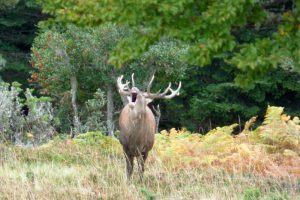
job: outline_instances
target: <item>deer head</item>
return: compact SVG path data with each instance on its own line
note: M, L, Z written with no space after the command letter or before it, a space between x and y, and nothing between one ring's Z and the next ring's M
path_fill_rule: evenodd
M159 90L157 93L151 93L151 88L154 78L154 74L152 77L147 87L147 91L145 92L141 91L135 86L134 75L133 73L131 77L132 79L131 86L132 84L131 90L129 87L129 81L127 81L123 84L122 82L123 76L118 77L117 82L118 89L121 96L126 96L128 101L128 104L131 109L137 109L137 111L142 112L146 111L146 106L155 99L170 99L174 97L179 94L179 90L181 89L181 82L179 82L179 84L176 90L171 89L171 83L169 83L168 87L161 94Z

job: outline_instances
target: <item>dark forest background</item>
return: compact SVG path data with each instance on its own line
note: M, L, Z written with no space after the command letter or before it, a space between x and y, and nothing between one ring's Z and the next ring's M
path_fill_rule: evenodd
M251 117L257 115L262 118L268 105L283 106L287 114L300 116L300 100L300 75L287 63L265 73L250 84L242 87L236 84L236 77L242 72L222 58L214 58L210 64L200 67L193 65L184 65L185 70L170 69L171 65L162 70L155 70L157 75L157 84L154 88L165 88L168 81L178 82L182 81L183 85L181 95L170 101L155 101L155 105L160 104L162 116L160 123L160 129L187 127L190 130L203 133L217 126L222 126L227 124L238 123L242 124ZM28 87L35 88L35 94L39 96L43 88L39 85L32 82L32 75L37 70L32 64L31 50L34 38L46 30L38 27L38 23L49 18L48 14L42 14L41 8L32 0L20 0L15 6L2 8L0 15L0 53L6 64L1 68L0 75L3 81L10 83L16 81L22 84L23 89ZM258 38L271 37L277 30L283 14L294 9L294 1L281 0L279 1L264 1L263 7L268 13L268 19L258 28L250 23L240 28L234 30L233 34L237 43L252 43ZM65 118L71 119L72 112L69 105L62 108L58 103L63 95L53 98L53 102L57 109L57 116L62 122L59 128L62 132L69 132ZM101 84L94 80L84 84L92 85L79 86L78 99L79 106L83 106ZM132 62L117 73L131 74L143 63L143 59ZM115 88L113 90L116 107L114 116L117 116L118 110L123 106ZM146 64L154 68L160 64L154 62ZM175 70L169 77L164 70ZM106 109L102 109L103 115L106 116ZM169 51L173 51L174 46L170 46ZM163 51L163 47L158 47L158 51ZM162 62L169 62L166 57ZM87 90L90 95L83 95ZM81 119L85 114L81 113ZM152 61L157 60L154 56ZM72 124L70 119L68 123ZM156 54L152 52L152 56Z

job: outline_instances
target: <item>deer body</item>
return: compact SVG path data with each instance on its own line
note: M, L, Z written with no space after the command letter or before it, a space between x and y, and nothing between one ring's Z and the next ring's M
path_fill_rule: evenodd
M144 154L152 149L154 142L155 130L156 124L154 116L151 110L147 106L145 112L140 113L136 113L136 110L132 109L129 104L125 106L120 115L119 124L121 132L119 140L123 147L126 152L131 156L139 156L140 154Z
M127 168L127 175L129 179L132 175L133 167L133 161L134 157L137 157L139 173L141 179L144 171L144 164L148 156L148 152L152 149L154 142L156 127L156 122L153 113L147 105L150 102L155 98L163 98L168 99L172 98L177 95L181 86L181 82L178 88L174 92L171 88L171 83L169 86L163 93L158 93L154 94L150 93L150 89L154 76L152 78L147 88L147 92L143 92L134 86L134 79L132 74L132 84L133 86L130 90L128 87L129 81L122 85L122 80L123 76L119 77L117 82L118 84L119 92L122 96L126 96L129 102L123 109L120 114L119 120L120 134L119 140L123 147L124 153L126 158ZM169 91L173 92L169 95L166 95Z

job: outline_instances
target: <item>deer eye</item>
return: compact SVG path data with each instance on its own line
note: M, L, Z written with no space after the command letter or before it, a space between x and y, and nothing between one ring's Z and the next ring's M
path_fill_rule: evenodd
M131 97L132 102L135 102L137 98L137 93L131 93L131 95L132 99Z

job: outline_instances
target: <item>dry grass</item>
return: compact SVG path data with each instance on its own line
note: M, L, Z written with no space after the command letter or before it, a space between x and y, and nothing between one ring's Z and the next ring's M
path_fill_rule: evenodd
M121 149L117 142L105 143L106 148L100 145L79 145L69 140L66 141L56 141L48 145L33 149L25 149L18 147L0 146L0 199L14 199L18 200L27 199L58 199L62 200L77 199L126 199L130 200L141 199L181 200L182 199L213 199L220 200L243 199L247 200L252 199L271 199L275 200L284 199L300 199L300 182L294 179L277 179L269 177L257 176L250 174L244 174L230 173L210 168L201 169L197 169L187 166L183 169L172 170L172 167L166 166L165 161L162 161L155 150L153 150L146 164L146 170L144 180L140 181L137 174L137 168L136 164L133 179L128 183L125 172L125 161L122 155Z

